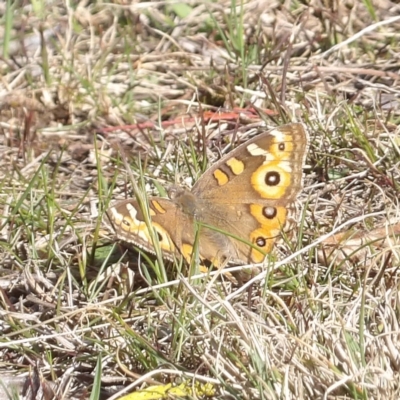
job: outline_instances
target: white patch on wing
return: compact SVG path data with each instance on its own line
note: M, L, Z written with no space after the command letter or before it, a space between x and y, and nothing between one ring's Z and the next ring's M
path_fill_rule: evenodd
M129 214L134 221L136 222L138 221L136 217L137 213L137 212L136 208L132 206L132 205L128 203L129 204L126 204L127 209L129 212Z
M247 146L247 149L251 155L256 156L267 156L268 154L268 152L260 147L254 143L252 143Z
M281 131L279 129L275 129L270 132L271 136L272 135L276 138L275 143L279 143L284 142L284 139L286 135Z

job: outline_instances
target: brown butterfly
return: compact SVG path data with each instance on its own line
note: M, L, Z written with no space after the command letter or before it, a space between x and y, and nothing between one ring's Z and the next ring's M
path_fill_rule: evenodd
M302 171L308 147L308 136L303 125L299 123L291 123L260 134L232 151L217 162L203 174L190 191L173 185L169 193L170 198L150 197L148 201L149 213L153 230L157 234L160 247L165 258L173 259L182 255L188 262L196 249L202 260L211 261L215 266L220 266L227 262L244 263L255 263L262 262L285 226L297 195L302 188ZM133 198L117 203L107 210L109 225L115 230L117 238L154 253L152 238L139 203Z

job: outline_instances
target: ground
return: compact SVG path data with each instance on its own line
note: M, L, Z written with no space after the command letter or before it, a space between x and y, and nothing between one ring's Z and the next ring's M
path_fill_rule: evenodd
M0 368L0 398L51 398L116 398L157 385L166 396L229 399L284 399L355 398L394 399L400 398L399 307L400 250L400 136L398 127L400 116L400 7L395 1L281 1L83 2L23 1L0 3L1 72L0 91ZM296 226L276 245L262 266L228 266L222 271L257 271L241 282L218 270L201 274L196 258L190 265L181 261L172 262L123 244L104 225L104 213L113 201L143 194L165 196L169 184L177 184L190 189L208 167L238 145L266 130L292 122L302 122L311 136L304 169L304 187L296 201ZM150 393L148 399L161 397Z

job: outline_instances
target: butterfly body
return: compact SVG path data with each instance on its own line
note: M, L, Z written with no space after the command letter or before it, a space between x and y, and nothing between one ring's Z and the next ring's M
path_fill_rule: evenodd
M308 136L302 124L294 123L263 133L241 145L222 158L206 171L190 191L174 186L169 189L170 199L151 197L148 201L151 224L158 237L160 247L165 257L171 259L182 255L189 261L197 251L202 260L210 260L215 266L220 266L227 262L244 263L262 262L266 254L270 252L277 237L281 235L293 210L293 204L302 186L302 170L308 146ZM144 216L136 200L130 199L116 204L106 212L120 240L133 243L149 251L154 251L150 232L145 222Z

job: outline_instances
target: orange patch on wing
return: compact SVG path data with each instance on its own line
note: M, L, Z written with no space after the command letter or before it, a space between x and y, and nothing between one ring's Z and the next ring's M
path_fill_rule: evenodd
M244 163L241 161L235 158L232 158L227 161L226 162L226 163L230 168L233 174L238 175L240 175L244 170Z
M287 215L287 210L283 207L275 207L276 215L272 218L268 218L263 214L266 207L256 204L250 204L250 211L253 216L261 225L261 227L253 231L250 236L252 243L260 249L260 251L256 249L252 249L251 254L251 258L253 262L261 262L265 259L265 254L269 253L272 249L276 238L280 233L285 223ZM264 240L264 245L260 247L260 245Z
M280 161L289 161L294 148L293 139L293 138L288 135L281 135L279 136L283 136L283 140L280 140L276 138L274 138L273 143L270 148L269 150L275 160ZM283 150L279 147L284 146Z
M175 246L173 242L173 241L168 233L162 226L157 223L152 222L152 225L155 232L158 237L158 241L161 248L163 250L170 252L174 252L175 250ZM148 235L148 239L151 244L151 237L149 232L147 228L145 234Z
M260 228L253 231L250 236L251 242L258 248L252 248L251 253L251 258L253 262L258 263L264 260L267 253L271 252L274 244L275 240L274 238L268 237L268 231L262 228ZM259 245L260 239L263 240L265 244L262 246Z
M285 163L280 162L276 161L265 164L260 167L252 174L251 178L251 182L252 186L259 194L262 198L275 199L279 199L283 197L286 191L286 188L290 186L291 182L291 170L290 166ZM266 180L266 175L270 172L275 172L279 174L280 182L275 186L271 185L267 185Z
M182 254L185 259L188 263L190 263L193 252L193 246L186 243L183 243L181 249Z
M219 169L216 169L213 174L218 183L219 186L222 186L226 184L229 180L228 176L224 172Z
M167 211L160 205L160 203L154 200L150 202L152 203L152 205L157 211L159 214L163 214Z
M274 237L279 234L281 229L284 225L287 217L287 212L286 208L282 207L275 207L276 215L272 218L267 218L264 213L266 207L258 204L250 204L250 211L254 218L261 224L263 229L265 230L268 237Z

